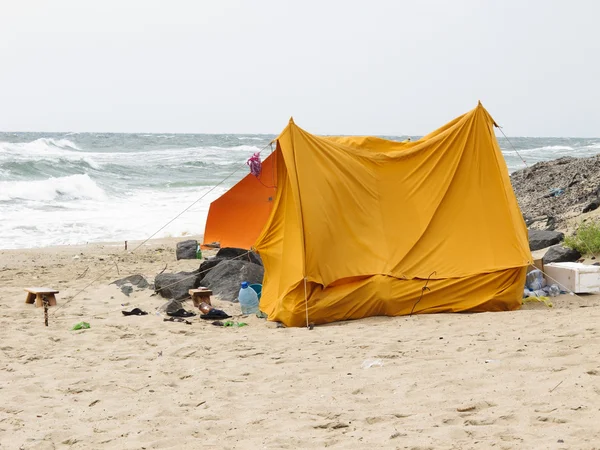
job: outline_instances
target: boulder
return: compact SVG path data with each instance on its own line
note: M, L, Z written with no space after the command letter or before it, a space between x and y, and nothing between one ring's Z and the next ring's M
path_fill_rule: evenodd
M533 251L543 249L559 243L564 239L564 234L560 232L547 230L528 230L529 236L529 242L530 250Z
M198 271L194 271L192 272L164 273L160 274L155 277L155 291L165 298L180 300L189 297L189 290L196 288L200 285L200 276Z
M232 260L231 259L248 261L262 266L263 265L262 261L260 257L257 253L240 248L226 247L220 249L216 254L215 258Z
M556 262L573 262L578 260L582 256L577 250L565 247L561 245L555 245L550 247L546 253L543 258L543 263L546 264Z
M118 286L125 295L129 296L133 291L135 286L139 290L148 288L150 285L145 278L141 275L137 274L138 275L133 275L117 280L112 283Z
M597 209L600 205L600 200L597 199L587 204L582 211L582 213L585 213L593 211Z
M202 262L198 270L200 278L199 277L200 283L204 278L208 273L209 273L211 269L223 261L225 261L225 259L223 259L214 257L205 260Z
M196 240L185 240L187 241L178 242L176 246L176 260L185 259L196 259L196 255L198 243Z
M202 285L211 289L214 295L218 296L222 300L236 302L242 281L247 281L249 284L262 283L264 272L264 268L260 265L251 262L240 260L222 260L206 274L202 280Z
M159 311L166 313L174 313L180 310L180 309L184 309L182 300L171 299L160 307L159 306Z

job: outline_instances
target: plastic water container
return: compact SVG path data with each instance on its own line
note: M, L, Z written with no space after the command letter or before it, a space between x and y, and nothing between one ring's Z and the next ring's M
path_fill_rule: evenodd
M543 290L548 293L549 296L551 297L555 297L561 294L561 291L558 285L554 284L553 284L549 286L546 286Z
M534 291L535 290L540 290L547 285L546 284L543 274L540 270L536 269L528 273L526 277L526 287L530 290Z
M258 296L254 289L250 288L248 283L244 281L241 283L241 287L238 298L241 308L242 314L246 315L258 313L259 309L259 301Z

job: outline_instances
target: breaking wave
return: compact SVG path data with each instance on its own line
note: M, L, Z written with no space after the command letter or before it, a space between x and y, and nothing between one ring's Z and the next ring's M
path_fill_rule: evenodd
M43 180L0 182L0 201L23 200L38 201L45 202L55 200L80 200L84 199L99 200L104 200L106 196L105 192L86 174L80 174L63 177L51 178Z

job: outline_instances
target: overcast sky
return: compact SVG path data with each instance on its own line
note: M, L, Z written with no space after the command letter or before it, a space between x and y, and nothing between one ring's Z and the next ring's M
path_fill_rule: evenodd
M135 132L279 133L292 115L298 125L316 134L424 134L482 103L510 136L600 137L600 0L443 0L435 1L409 0L253 0L100 0L0 0L0 131L98 131Z

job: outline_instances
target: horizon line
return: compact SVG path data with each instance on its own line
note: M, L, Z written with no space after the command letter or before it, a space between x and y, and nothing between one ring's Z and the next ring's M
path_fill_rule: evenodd
M11 133L18 134L48 133L53 134L109 134L120 135L129 134L166 135L224 135L241 136L245 135L254 136L277 136L278 133L254 133L232 132L220 133L198 132L155 132L139 131L135 132L113 131L16 131L12 130L10 131L0 130L0 134L7 134ZM311 133L318 136L374 136L378 137L385 136L401 137L420 138L426 135L424 134L388 133L366 134L347 134L339 133L335 134ZM566 139L600 139L600 136L568 136L548 135L544 136L540 135L507 135L508 138L543 138ZM498 139L504 139L504 136L497 136Z

